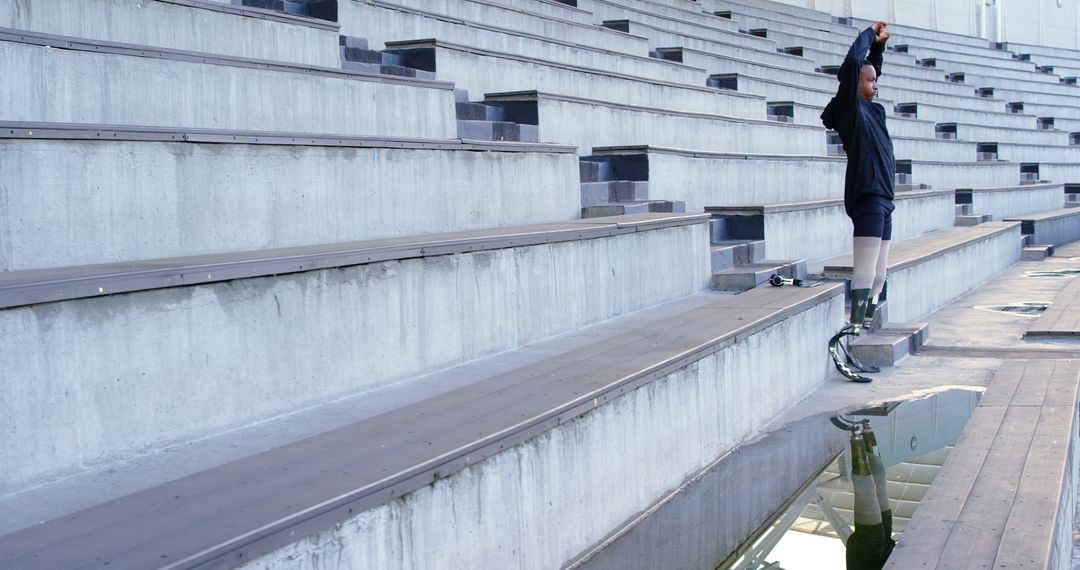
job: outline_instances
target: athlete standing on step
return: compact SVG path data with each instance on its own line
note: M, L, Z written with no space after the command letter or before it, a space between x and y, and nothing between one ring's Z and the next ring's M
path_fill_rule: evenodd
M880 20L862 32L852 45L838 73L839 89L821 115L824 126L837 132L841 139L848 159L845 182L845 209L854 226L854 268L851 283L851 325L840 333L857 336L866 320L872 317L885 282L888 254L891 237L891 214L893 210L895 163L892 143L886 124L886 111L882 105L872 102L878 91L877 79L881 73L883 52L889 38L886 22ZM838 368L849 379L866 382L871 380L852 372L838 360L835 346L842 334L829 344ZM849 359L856 369L863 372L879 371L853 361Z

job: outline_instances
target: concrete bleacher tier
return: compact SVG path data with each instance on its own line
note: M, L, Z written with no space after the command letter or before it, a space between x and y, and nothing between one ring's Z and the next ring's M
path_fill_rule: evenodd
M303 1L257 9L235 0L18 0L0 9L0 342L0 568L291 567L559 568L604 545L605 538L832 378L825 342L844 324L844 280L851 274L851 228L842 203L846 160L818 117L836 89L836 69L863 22L765 0L340 0L336 22L287 13ZM1058 82L1063 70L1080 69L1080 52L1008 44L897 25L880 88L898 163L887 317L895 327L909 326L1018 261L1025 243L1057 244L1080 238L1080 208L1061 209L1080 180L1080 88ZM774 273L832 279L815 287L755 287ZM527 131L532 142L495 142L497 122ZM774 509L761 507L747 524L756 529Z

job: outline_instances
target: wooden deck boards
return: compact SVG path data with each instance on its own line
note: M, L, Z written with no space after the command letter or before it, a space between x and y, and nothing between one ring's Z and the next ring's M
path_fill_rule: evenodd
M1057 526L1064 522L1057 520L1059 501L1073 488L1072 467L1076 450L1072 448L1072 432L1077 429L1077 387L1080 376L1080 362L1071 360L1041 360L1033 361L1007 361L999 369L961 437L900 540L887 567L896 569L957 568L1044 568L1050 563Z
M1025 335L1025 337L1071 337L1080 336L1080 279L1074 278L1058 295L1051 306L1034 322Z

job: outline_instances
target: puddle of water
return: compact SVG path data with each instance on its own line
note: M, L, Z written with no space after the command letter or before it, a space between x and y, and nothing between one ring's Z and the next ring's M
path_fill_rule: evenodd
M1064 277L1076 275L1080 275L1080 269L1076 268L1064 268L1066 269L1052 270L1044 270L1026 271L1024 276L1035 277Z
M834 416L815 416L786 425L725 455L569 565L573 568L726 568L749 570L769 568L798 569L846 568L847 557L873 555L872 567L879 567L909 520L973 411L981 392L961 389L937 393L917 400L884 404ZM883 523L863 524L881 516L878 489L887 494L892 526L887 534ZM871 433L876 443L872 454L865 451ZM886 479L879 488L874 472ZM869 476L862 474L867 466L873 467ZM859 465L853 478L852 465Z
M1036 318L1048 309L1051 303L1045 302L1038 302L1026 301L1024 302L1016 302L1003 305L981 306L975 306L976 309L1010 314L1027 317Z
M792 505L753 540L738 559L720 567L736 569L782 568L786 570L832 568L881 568L967 423L981 394L975 391L949 391L921 400L863 409L833 418L832 424L848 432L848 441L843 450L795 499Z

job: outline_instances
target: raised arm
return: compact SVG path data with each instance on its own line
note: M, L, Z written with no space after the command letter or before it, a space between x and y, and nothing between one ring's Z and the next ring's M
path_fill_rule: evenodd
M838 73L838 79L840 83L836 98L838 108L848 108L853 106L859 94L859 86L862 63L869 60L871 64L875 63L870 58L876 54L877 63L874 68L879 68L882 60L881 54L884 49L884 44L875 45L875 41L878 35L872 27L861 32L852 45Z

